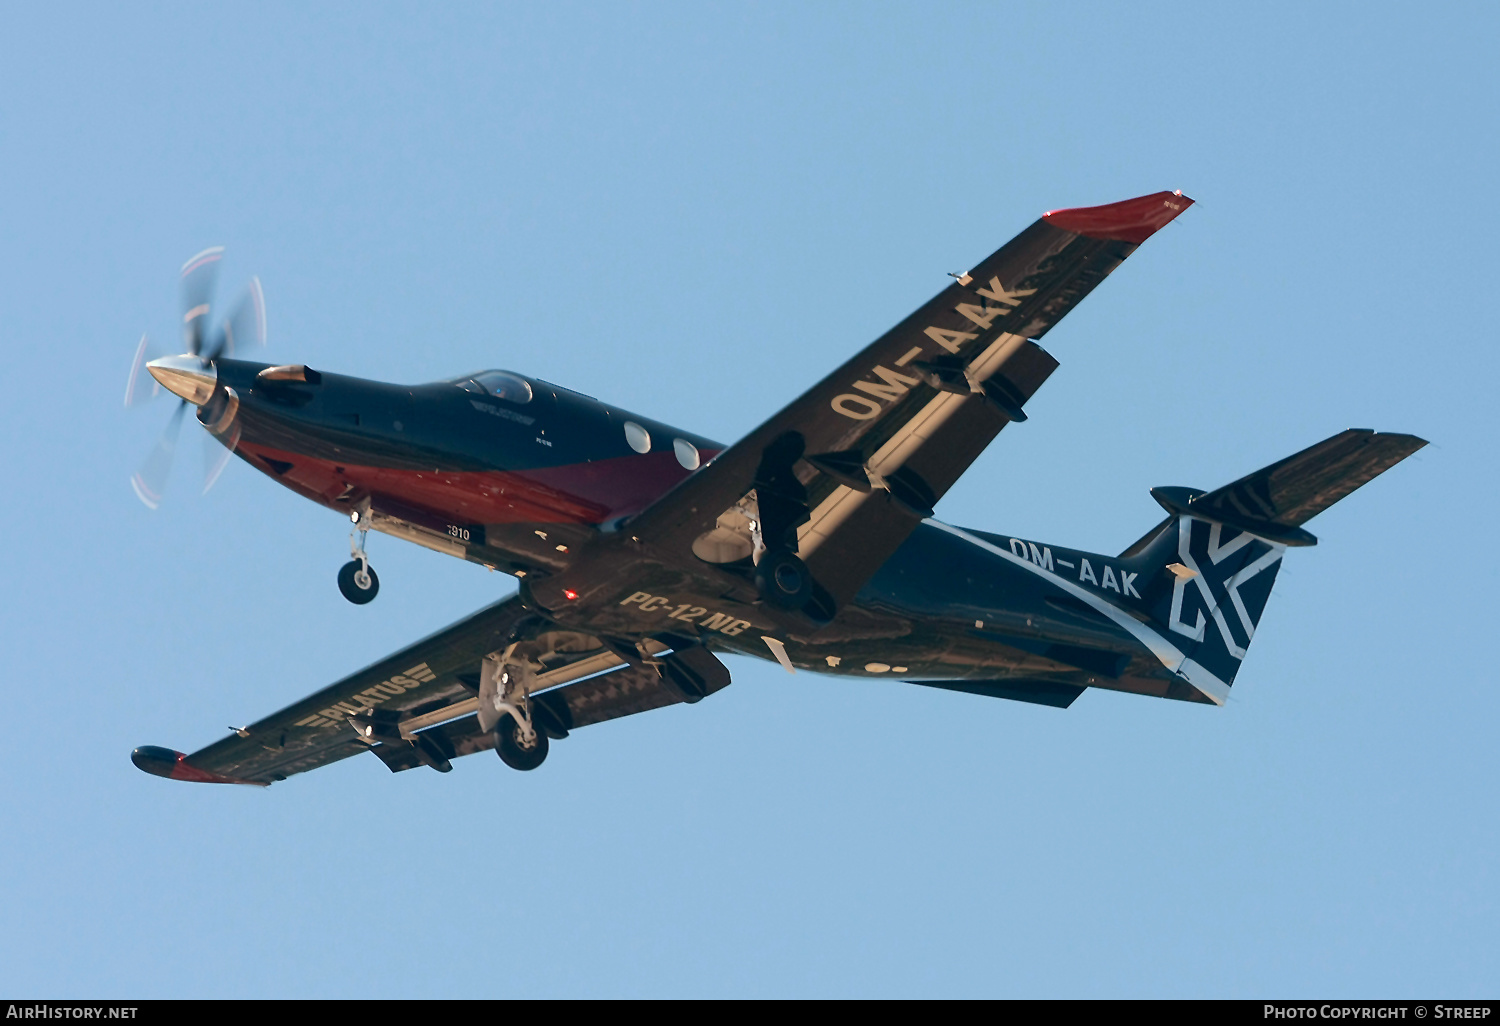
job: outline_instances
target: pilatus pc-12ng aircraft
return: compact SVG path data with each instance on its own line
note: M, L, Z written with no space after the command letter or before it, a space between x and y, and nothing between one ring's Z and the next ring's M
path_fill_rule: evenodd
M346 599L368 603L379 587L364 546L371 529L514 576L518 592L192 754L141 746L131 756L140 769L177 780L265 785L367 751L395 772L423 765L447 773L454 758L492 748L513 769L537 768L553 743L590 724L708 698L731 683L722 653L773 660L789 670L902 681L976 695L1066 708L1090 686L1209 705L1225 703L1288 548L1316 543L1303 523L1426 444L1415 436L1350 429L1218 489L1153 488L1166 516L1123 552L1109 555L937 521L933 506L1005 426L1026 421L1025 405L1059 364L1037 341L1147 239L1193 203L1176 191L1106 205L1051 211L739 441L728 446L514 371L490 370L414 387L230 358L236 344L264 336L259 287L214 331L209 308L219 250L198 255L182 271L186 354L150 360L139 350L127 401L152 389L141 369L182 400L161 446L134 480L138 495L155 504L180 416L190 403L213 438L274 481L351 520L351 559L338 575Z

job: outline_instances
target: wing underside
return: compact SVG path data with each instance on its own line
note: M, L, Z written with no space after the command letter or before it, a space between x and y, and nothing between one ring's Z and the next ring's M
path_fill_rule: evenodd
M579 632L562 629L527 610L516 596L488 607L296 703L190 755L148 745L132 756L139 768L158 775L190 781L265 785L371 750L394 771L424 765L446 771L451 758L494 747L494 734L479 728L478 717L484 659L525 644L536 659L531 711L537 726L553 737L565 737L570 730L703 697L729 684L728 672L711 655L683 640L648 643L637 653Z

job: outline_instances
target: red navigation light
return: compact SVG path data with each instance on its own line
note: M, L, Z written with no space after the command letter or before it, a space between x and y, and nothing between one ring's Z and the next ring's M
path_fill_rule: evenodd
M566 599L573 601L578 598L578 593L572 589L564 589L563 593Z

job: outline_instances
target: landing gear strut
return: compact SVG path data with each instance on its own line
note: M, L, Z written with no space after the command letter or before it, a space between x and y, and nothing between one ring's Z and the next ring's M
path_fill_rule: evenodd
M515 645L501 653L495 653L485 658L482 664L478 714L481 728L494 731L498 758L512 769L527 771L538 768L547 757L549 746L548 735L535 724L532 714L533 705L530 695L532 683L532 668L524 658L512 658Z
M352 526L350 536L351 560L340 569L338 576L338 584L340 591L349 602L356 604L366 604L375 598L379 589L379 579L369 562L364 546L368 531L369 511L355 510L351 515Z

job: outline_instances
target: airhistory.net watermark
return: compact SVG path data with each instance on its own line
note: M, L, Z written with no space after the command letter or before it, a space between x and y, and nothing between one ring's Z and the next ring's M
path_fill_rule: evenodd
M20 1004L8 1004L5 1017L9 1019L135 1019L139 1006L99 1005L80 1005L72 1003L56 1003L35 1002Z

